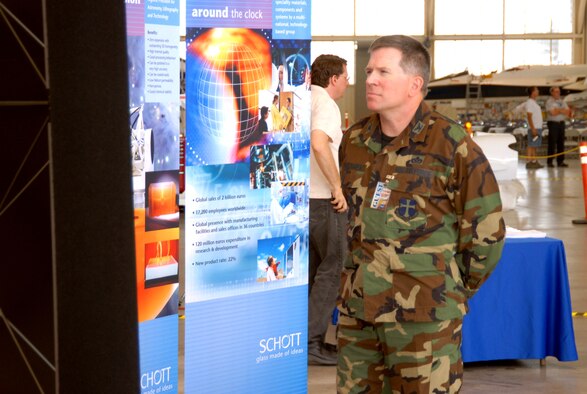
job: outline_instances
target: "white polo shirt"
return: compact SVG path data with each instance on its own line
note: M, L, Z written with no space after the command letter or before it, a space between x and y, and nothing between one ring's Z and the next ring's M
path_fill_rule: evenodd
M336 103L329 95L325 89L316 85L311 85L312 100L311 117L311 130L321 130L327 134L331 140L329 144L337 168L339 168L338 151L343 134L342 134L340 109ZM310 198L325 199L331 198L331 193L330 188L326 179L317 163L314 153L310 149Z
M539 130L543 128L543 120L541 107L539 105L534 99L530 98L525 103L526 112L531 113L532 119L533 124L536 129Z

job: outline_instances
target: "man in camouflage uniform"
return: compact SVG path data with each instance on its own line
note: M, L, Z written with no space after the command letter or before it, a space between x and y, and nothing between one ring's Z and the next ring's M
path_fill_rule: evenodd
M366 70L367 107L375 114L360 121L345 133L340 149L341 177L349 208L349 250L344 263L340 295L338 300L339 316L337 381L338 393L457 393L461 388L463 368L460 350L462 319L467 310L467 299L487 278L500 258L505 231L498 186L488 162L481 150L458 124L431 110L423 101L429 80L430 60L428 52L418 41L406 36L384 36L374 41L369 49L370 57Z

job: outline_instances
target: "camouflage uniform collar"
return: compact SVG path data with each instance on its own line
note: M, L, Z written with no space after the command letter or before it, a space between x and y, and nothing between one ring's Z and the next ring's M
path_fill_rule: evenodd
M431 112L429 107L422 101L413 118L408 126L404 132L409 133L410 138L414 141L422 141L425 139L430 121Z
M430 122L431 111L423 101L415 112L414 116L408 125L394 140L387 149L390 150L396 150L409 145L410 139L414 142L424 141L427 134L428 126ZM362 142L366 146L375 153L379 153L382 149L381 142L381 132L380 119L378 114L374 114L364 120L362 129L358 137Z

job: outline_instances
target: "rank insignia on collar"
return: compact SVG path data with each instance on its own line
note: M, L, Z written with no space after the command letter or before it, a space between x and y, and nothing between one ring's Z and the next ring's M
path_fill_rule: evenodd
M417 215L417 210L416 208L417 204L415 200L406 198L400 198L399 202L399 206L395 210L397 216L404 220L408 221L413 218Z
M422 121L418 121L414 126L412 130L412 134L415 135L419 134L424 128L424 125Z

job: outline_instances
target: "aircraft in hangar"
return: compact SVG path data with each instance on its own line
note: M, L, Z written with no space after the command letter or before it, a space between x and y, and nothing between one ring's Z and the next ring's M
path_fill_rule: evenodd
M451 118L456 119L471 132L472 137L485 153L497 178L501 193L504 210L515 209L517 198L525 195L526 191L517 179L518 155L527 134L526 114L518 106L528 98L527 87L538 86L540 91L539 103L543 109L551 86L558 86L569 105L575 109L575 117L567 129L567 137L573 138L587 135L587 123L583 120L587 115L587 65L559 65L543 66L534 66L521 66L485 75L474 76L467 71L450 75L431 81L426 99L427 103L440 112ZM574 140L568 142L577 144Z

